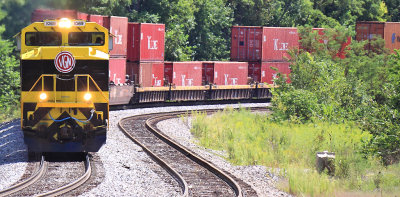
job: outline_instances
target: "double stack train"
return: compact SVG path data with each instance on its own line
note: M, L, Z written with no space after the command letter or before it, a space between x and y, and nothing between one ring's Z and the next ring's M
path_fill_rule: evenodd
M290 64L285 60L288 56L287 50L299 47L299 37L296 28L233 26L232 30L231 43L231 61L204 61L170 62L164 61L164 42L165 26L161 24L131 23L124 17L90 15L73 11L47 10L36 10L32 16L34 22L23 29L17 36L18 44L21 54L21 126L28 149L33 152L96 152L106 141L109 117L109 106L154 102L192 101L240 99L263 99L271 97L270 89L278 72L289 75ZM361 23L356 27L364 33L374 29ZM337 57L345 58L343 49ZM394 44L398 44L398 39L392 39ZM357 40L366 38L358 36ZM323 29L315 29L321 33ZM342 48L349 44L350 39Z

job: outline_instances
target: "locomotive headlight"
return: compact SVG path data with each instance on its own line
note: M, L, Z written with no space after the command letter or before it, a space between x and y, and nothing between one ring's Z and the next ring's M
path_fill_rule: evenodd
M84 100L89 101L92 97L92 96L89 92L84 95Z
M59 27L62 28L70 28L72 25L72 23L69 19L65 18L61 18L58 24Z
M41 100L43 100L47 99L47 94L43 92L44 93L41 93L39 97L40 97Z

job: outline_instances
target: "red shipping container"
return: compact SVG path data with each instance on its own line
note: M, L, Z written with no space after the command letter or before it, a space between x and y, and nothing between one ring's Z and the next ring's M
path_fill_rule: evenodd
M139 62L141 63L133 62L127 62L127 67L126 74L129 75L129 79L142 87L159 87L164 86L164 63L162 62Z
M248 63L246 62L214 62L214 79L213 83L217 85L246 85L247 83L248 71Z
M263 55L262 61L278 61L285 60L285 58L289 58L287 51L290 49L298 49L299 45L298 40L299 39L298 35L297 28L281 28L263 27L263 49L262 53Z
M128 18L126 17L108 16L104 16L106 17L103 17L103 26L107 28L114 37L113 40L113 48L110 52L110 56L115 57L126 57L127 53L127 38Z
M128 52L127 59L130 61L164 61L164 52L165 44L164 46L165 34L165 24L135 23L128 23Z
M90 14L88 17L88 21L92 22L96 22L98 24L103 26L103 17L105 16L99 15L94 15Z
M290 49L298 49L299 45L298 40L299 39L298 35L297 28L281 27L261 27L257 26L253 27L247 26L232 26L231 43L231 61L282 61L289 57L287 51Z
M203 78L203 84L228 85L246 85L248 76L248 62L221 62L215 61L213 62L203 62L202 66Z
M126 59L124 58L110 58L109 61L109 78L110 82L112 82L117 85L124 84L126 81Z
M399 49L400 47L400 22L385 22L365 21L360 21L356 23L356 39L357 41L366 40L370 40L374 38L375 37L379 37L384 39L385 41L385 47L389 49L390 49L390 53L394 51L394 49ZM372 50L371 46L369 44L366 46L368 50Z
M262 59L262 37L263 31L262 27L235 26L231 27L231 61L257 61Z
M251 76L254 82L273 84L273 80L276 79L278 71L279 72L283 74L287 76L288 78L287 82L289 83L291 82L289 76L291 72L290 67L290 63L288 62L261 62L263 63L257 62L249 62L249 72L250 72L251 68L254 72L248 74L250 78ZM276 71L270 67L272 67L279 69Z
M33 11L31 17L31 22L40 22L44 20L52 19L63 18L76 19L87 20L88 14L76 11L77 10L62 10L44 9L37 9Z
M89 14L80 12L78 12L77 19L79 19L83 20L88 21L88 18Z
M201 86L202 84L202 62L196 62L192 61L194 62L166 62L164 65L164 76L166 80L170 83L172 83L171 82L177 86Z

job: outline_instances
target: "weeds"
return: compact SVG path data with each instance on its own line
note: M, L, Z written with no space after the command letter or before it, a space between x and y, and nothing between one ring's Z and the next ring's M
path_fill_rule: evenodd
M350 192L358 191L363 192L375 192L380 190L389 195L398 191L400 187L400 165L385 167L380 163L379 158L369 158L360 151L370 139L372 135L363 131L350 121L336 124L317 121L299 124L292 121L280 122L272 121L267 115L254 114L249 111L242 109L238 111L227 109L210 117L203 113L197 112L193 114L192 133L199 139L199 143L208 148L219 150L226 150L228 154L226 159L237 165L262 165L276 168L285 169L287 182L284 186L286 191L298 195L320 196L339 195L337 191ZM336 153L335 165L336 169L335 174L332 178L325 173L320 174L315 170L316 152L327 150Z
M0 113L0 122L6 122L14 119L19 117L21 115L20 112L20 107L14 106L13 107L7 106L8 107L3 107L2 113Z

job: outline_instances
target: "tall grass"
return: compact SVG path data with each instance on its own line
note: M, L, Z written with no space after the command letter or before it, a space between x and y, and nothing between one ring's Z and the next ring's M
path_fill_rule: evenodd
M192 132L199 140L200 144L208 148L228 151L227 159L234 164L241 165L261 165L283 169L288 182L284 189L294 194L315 196L326 195L331 195L336 191L376 191L382 189L386 192L398 191L400 184L399 173L394 170L386 169L378 162L371 158L367 158L359 152L367 141L371 138L370 134L361 130L352 122L337 124L318 122L303 124L298 124L291 122L283 122L277 123L271 120L265 115L256 114L244 109L237 111L228 109L210 116L203 113L194 113ZM334 177L330 177L324 173L320 174L315 171L316 152L325 151L336 152ZM399 166L393 168L400 169Z
M0 123L10 121L19 117L20 117L20 106L3 106L3 107L0 111Z

